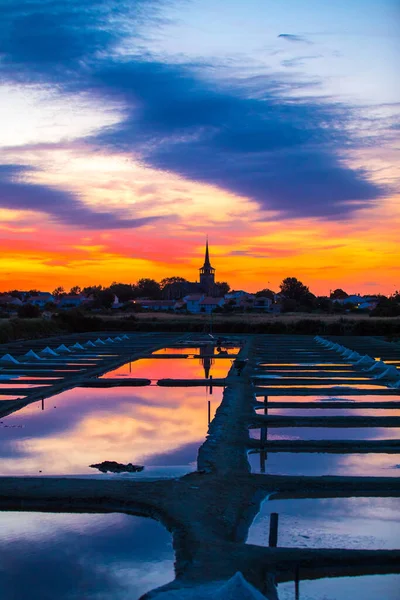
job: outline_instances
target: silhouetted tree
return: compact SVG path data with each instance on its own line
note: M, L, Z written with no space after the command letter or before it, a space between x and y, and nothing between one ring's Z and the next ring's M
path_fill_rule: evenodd
M162 291L166 286L174 284L179 284L188 283L186 279L178 276L174 276L170 277L167 277L161 280L160 285Z
M114 301L115 296L113 292L109 289L103 289L97 293L96 297L94 301L94 306L99 308L103 308L110 309Z
M215 284L218 289L218 293L220 297L222 297L230 291L230 285L226 282L216 282L216 284Z
M296 278L294 277L289 277L284 279L280 285L281 292L286 298L294 300L300 303L306 299L310 294L309 288Z
M61 298L65 293L65 291L63 287L62 286L58 286L52 293L53 297L57 299Z
M72 295L77 295L81 294L81 290L82 291L80 286L73 286L72 288L71 286L70 293Z
M161 291L160 284L154 280L149 278L142 278L137 282L136 287L135 294L136 292L136 297L145 297L151 299L157 300L161 298Z
M339 288L330 293L330 298L333 300L342 300L348 297L348 294L343 290Z
M268 288L266 288L256 292L255 296L258 297L264 297L269 298L273 303L275 296L275 295L273 291Z
M116 295L121 303L125 303L131 300L135 297L135 286L128 284L113 282L109 289Z

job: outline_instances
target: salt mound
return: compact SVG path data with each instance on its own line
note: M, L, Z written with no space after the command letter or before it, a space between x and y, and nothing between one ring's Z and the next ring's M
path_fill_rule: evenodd
M94 344L97 345L104 345L105 343L104 341L99 338L96 340L95 340Z
M125 334L122 336L122 339L127 339L128 341L129 337L129 336Z
M18 360L13 357L13 356L9 354L5 354L0 359L2 362L14 364L20 364Z
M378 375L373 379L377 380L381 380L383 379L391 381L397 381L400 377L400 371L397 370L396 367L391 366L387 366L389 367L379 375Z
M239 571L232 578L225 582L218 582L211 584L205 584L194 587L167 590L153 593L150 598L162 600L267 600L267 597L262 594L247 581Z
M84 346L89 347L95 347L95 344L91 341L90 340L88 341L85 343L84 342Z
M67 345L62 344L56 348L56 351L61 353L64 352L70 353L71 351L70 349L65 346Z
M23 356L24 359L33 360L44 360L40 357L31 349Z
M216 600L265 600L265 596L263 595L249 583L246 580L240 572L238 572L228 581L227 581L213 597Z
M355 366L368 366L373 365L375 361L370 356L366 355L363 355L355 364Z
M114 341L122 341L122 338L121 338L117 336L117 337L114 338Z
M49 347L47 347L41 351L40 354L42 354L50 356L58 356L58 354L53 350Z
M114 340L109 337L104 341L107 343L114 343Z
M380 361L375 361L373 365L368 369L367 368L367 372L379 371L386 370L388 366L387 364L382 361L378 360Z
M73 344L75 345L70 346L71 349L82 350L86 349L82 346L82 345L77 342L77 343Z

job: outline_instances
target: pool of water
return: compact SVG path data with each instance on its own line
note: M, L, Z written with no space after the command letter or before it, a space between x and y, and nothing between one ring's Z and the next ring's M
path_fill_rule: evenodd
M358 428L332 427L268 427L268 439L271 440L370 440L393 439L399 439L400 428L378 427L360 427ZM255 429L250 429L250 437L256 439L260 439L260 428Z
M400 579L400 575L375 575L373 576L347 577L335 578L327 578L310 581L300 581L300 600L348 600L351 598L359 598L363 600L399 600ZM295 591L293 582L286 582L278 585L278 591L280 600L295 600Z
M156 351L152 353L157 355L168 354L174 354L179 355L183 354L192 355L206 354L213 355L211 354L219 355L220 353L215 346L204 346L200 347L192 346L188 346L186 347L167 347ZM222 352L226 352L230 355L235 355L239 352L241 348L237 347L225 346L222 345L218 347Z
M269 526L270 513L279 513L278 538L278 546L289 547L362 549L398 549L400 537L400 517L397 498L366 497L368 498L338 498L267 500L263 504L249 531L247 543L268 546Z
M329 475L352 476L367 476L400 477L400 459L398 454L369 453L365 454L357 454L353 453L347 454L313 453L285 453L281 452L275 453L271 452L267 454L265 465L265 473L276 475L295 475L316 476ZM260 453L250 453L248 457L252 472L261 473Z
M54 514L42 513L0 512L0 598L7 600L119 600L136 599L146 592L174 579L173 553L171 536L160 524L152 520L120 514Z
M270 401L289 402L298 402L300 407L301 402L314 402L319 403L336 401L341 402L350 402L354 403L361 402L378 402L383 401L387 402L400 400L400 391L398 395L391 395L381 394L372 395L367 393L363 395L352 396L348 398L344 396L337 397L333 394L324 396L314 395L305 396L291 395L280 396L276 395L270 397ZM263 402L263 396L257 396L258 401Z
M180 379L189 379L208 378L210 374L215 378L224 378L231 367L233 359L228 358L224 359L193 358L155 359L141 359L124 365L103 375L102 378L146 378L154 380L167 378Z
M384 383L380 384L369 384L357 383L353 385L344 384L344 383L335 385L329 384L307 384L302 386L301 384L289 385L276 385L274 381L272 381L267 385L263 385L263 380L256 381L257 388L263 388L263 387L276 389L278 388L282 388L286 389L304 387L311 389L315 388L324 389L332 389L333 394L336 388L352 390L355 389L361 390L376 389L382 389L386 387Z
M208 400L211 400L211 418L222 400L222 388L214 388L212 396L206 388L165 388L148 386L143 388L77 388L63 392L44 401L43 410L41 401L35 402L2 419L0 425L0 475L12 475L99 474L98 470L92 469L88 465L106 460L144 465L146 469L140 474L128 474L132 476L158 475L164 467L170 476L174 469L180 475L184 466L186 471L195 470L198 447L203 441L208 429ZM112 475L100 475L107 478Z
M275 409L271 408L268 409L268 415L297 416L307 417L310 416L322 416L326 417L337 416L365 416L396 417L400 416L400 409L371 409L366 408L334 409L321 407L313 409L301 408L296 409L288 408Z

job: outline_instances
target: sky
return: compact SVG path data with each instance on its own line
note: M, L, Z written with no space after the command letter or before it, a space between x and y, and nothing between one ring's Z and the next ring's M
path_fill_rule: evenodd
M350 293L391 293L400 287L399 235L400 223L399 159L400 99L400 5L397 0L337 0L328 4L315 0L84 0L0 0L0 290L65 287L134 282L143 277L180 276L195 281L203 261L205 240L209 236L211 260L218 281L228 281L233 288L254 291L268 287L277 291L283 278L296 276L320 296L339 286Z

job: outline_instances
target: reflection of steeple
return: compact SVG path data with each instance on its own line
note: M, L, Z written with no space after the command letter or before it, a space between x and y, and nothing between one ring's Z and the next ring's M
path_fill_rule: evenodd
M214 344L208 344L200 347L200 360L203 366L204 370L204 376L207 380L209 378L211 366L214 364L214 360L212 357L214 354Z

